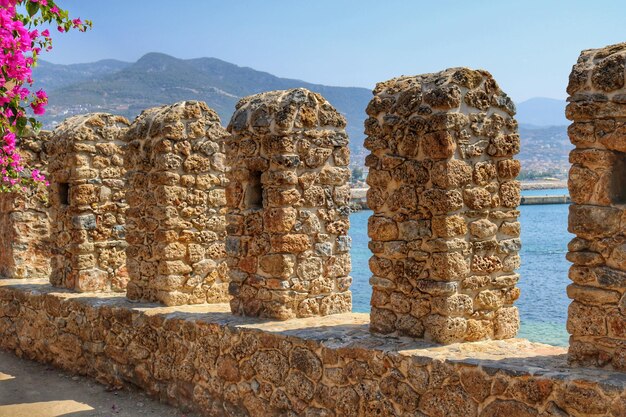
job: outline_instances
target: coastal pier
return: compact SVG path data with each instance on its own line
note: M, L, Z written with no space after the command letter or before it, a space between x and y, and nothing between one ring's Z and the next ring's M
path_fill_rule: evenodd
M571 197L568 195L546 195L542 196L522 196L520 205L535 205L558 204L571 204Z
M571 204L571 197L568 195L539 195L537 196L522 196L520 204L523 205L537 205L560 204ZM354 208L359 207L362 209L368 209L366 199L368 188L353 188L351 191L351 204Z

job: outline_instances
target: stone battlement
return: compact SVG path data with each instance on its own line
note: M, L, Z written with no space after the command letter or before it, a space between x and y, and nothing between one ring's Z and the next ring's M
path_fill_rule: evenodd
M117 385L134 384L168 402L216 416L521 416L626 416L626 365L626 128L626 44L583 52L570 77L569 135L576 148L571 152L569 229L577 236L569 245L570 274L568 331L572 334L569 350L514 339L520 324L515 302L519 296L520 232L519 138L514 105L487 71L456 67L436 73L396 78L378 84L366 110L367 204L374 211L368 222L372 294L370 315L351 314L349 146L344 119L323 96L301 88L263 93L241 99L227 128L205 103L188 101L146 110L132 122L118 116L99 113L71 117L40 141L23 139L26 156L52 179L48 197L37 202L30 196L0 195L0 274L8 278L44 278L51 282L8 279L0 281L0 347Z

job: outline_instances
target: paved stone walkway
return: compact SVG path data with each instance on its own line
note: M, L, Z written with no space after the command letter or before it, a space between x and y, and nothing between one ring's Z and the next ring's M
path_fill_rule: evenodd
M20 359L10 353L0 351L0 417L134 417L141 416L164 417L198 417L198 414L186 413L148 398L143 392L132 390L111 391L92 379L64 373L54 368L34 362Z

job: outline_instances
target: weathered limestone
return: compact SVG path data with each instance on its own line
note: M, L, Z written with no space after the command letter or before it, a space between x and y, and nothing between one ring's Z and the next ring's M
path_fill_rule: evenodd
M519 327L518 310L513 304L520 294L517 288L520 244L517 206L520 201L520 184L515 180L520 168L519 161L513 159L520 146L514 105L487 71L453 68L434 74L396 78L377 85L367 111L365 147L372 152L365 160L369 170L367 181L370 186L367 196L369 207L375 212L369 221L370 248L374 254L370 260L372 294L371 329L379 333L423 337L442 343L514 337Z
M227 200L229 208L227 250L231 272L231 310L236 314L284 319L341 313L351 311L350 272L349 204L350 192L347 182L350 176L348 138L344 130L346 121L322 96L304 89L264 93L241 99L227 129L232 133L227 148L228 165L232 167L227 190Z
M68 118L53 131L49 146L49 163L51 215L52 267L50 281L53 285L70 288L79 291L124 291L128 280L125 263L125 248L124 231L126 203L124 194L125 186L122 152L124 136L129 124L124 117L101 113L93 113Z
M57 291L39 280L0 280L0 349L10 350L21 356L56 365L69 371L91 376L117 387L124 385L139 387L163 401L210 416L274 417L293 416L361 417L378 416L469 417L622 417L626 415L626 383L622 373L614 371L567 367L565 349L516 339L439 346L420 340L380 337L369 333L367 314L347 314L299 319L278 323L230 315L226 304L173 307L145 304L138 307L118 294L79 294Z
M226 231L225 218L225 175L224 140L228 134L222 126L216 113L201 102L187 101L144 111L131 126L125 160L128 171L127 255L128 270L131 280L126 291L130 300L159 301L167 305L177 305L227 301L228 275L224 245Z
M48 191L44 185L40 184L33 190L29 190L24 193L0 193L0 278L41 278L49 276L51 269L50 260L51 256L49 239L50 227L48 196ZM19 138L18 145L22 159L31 169L36 169L47 175L47 145L50 132L42 131L36 135L32 134Z
M570 242L567 259L573 263L568 277L574 282L568 287L568 294L571 299L567 326L570 336L569 360L577 364L613 367L620 370L626 370L626 88L625 84L626 42L600 49L583 51L572 71L567 91L569 95L566 117L573 121L568 130L570 139L576 148L570 153L569 191L573 202L569 214L569 231L577 236Z

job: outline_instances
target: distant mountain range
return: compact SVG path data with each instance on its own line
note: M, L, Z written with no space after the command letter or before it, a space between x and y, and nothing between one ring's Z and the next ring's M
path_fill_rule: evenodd
M565 117L565 108L566 102L563 100L537 97L516 104L517 110L516 118L520 124L536 126L536 127L549 126L565 126L570 123Z
M104 60L92 63L65 65L54 64L40 60L39 65L34 71L35 88L45 88L50 98L47 114L42 119L45 126L51 128L70 115L98 111L108 112L124 115L131 120L146 108L188 99L203 100L218 112L224 125L228 124L236 103L241 97L265 91L304 87L321 94L348 119L347 131L350 136L353 165L362 165L367 153L363 147L363 123L366 116L365 109L372 96L370 89L354 87L336 87L310 83L299 80L282 78L246 67L241 67L215 58L179 59L160 53L148 53L134 63L111 60ZM522 139L522 160L525 174L562 176L567 167L567 154L570 148L564 126L569 122L563 116L565 101L543 98L534 98L518 104L518 117Z

